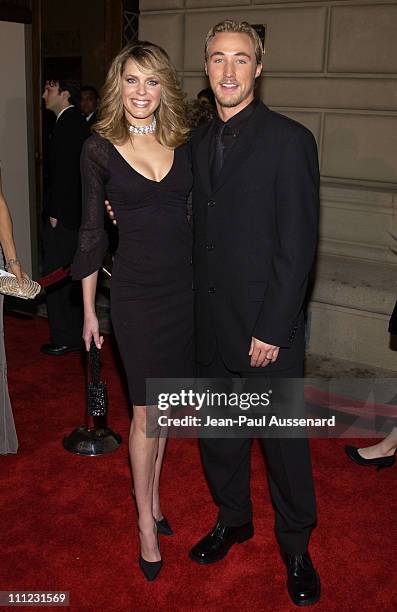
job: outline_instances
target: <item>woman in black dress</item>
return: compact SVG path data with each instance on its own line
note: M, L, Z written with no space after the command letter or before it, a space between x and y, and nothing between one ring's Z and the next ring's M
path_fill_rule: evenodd
M97 276L107 245L104 223L104 200L110 199L118 221L119 247L115 255L111 283L111 315L114 330L128 380L129 392L134 414L130 432L130 456L138 514L138 525L141 549L140 566L148 580L154 579L160 570L161 564L157 533L167 531L167 525L161 512L158 489L165 439L146 438L146 378L188 377L192 375L193 361L193 308L191 254L191 231L187 218L187 199L192 183L192 179L186 143L188 132L184 122L183 99L176 74L165 51L152 43L139 43L125 47L112 63L104 87L99 121L94 128L95 132L85 143L81 159L83 191L83 216L78 248L72 270L74 278L82 279L85 315L83 335L88 351L92 337L99 349L103 343L103 337L99 335L95 306Z

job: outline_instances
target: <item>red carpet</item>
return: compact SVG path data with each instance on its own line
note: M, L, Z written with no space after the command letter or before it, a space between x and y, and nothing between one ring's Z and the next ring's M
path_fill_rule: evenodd
M170 440L163 473L162 506L177 535L161 539L164 567L158 581L148 584L137 568L138 547L126 442L129 426L127 404L108 340L103 351L104 368L109 387L110 425L123 436L123 444L115 454L99 457L80 457L64 452L61 439L81 422L85 404L84 379L80 356L75 354L54 358L41 354L38 347L48 339L47 321L40 319L20 319L8 316L6 320L6 342L10 391L20 446L18 455L0 456L1 484L1 545L0 590L70 590L70 609L78 611L150 611L183 610L240 612L261 610L275 612L295 610L286 593L284 567L279 557L273 533L273 512L269 501L263 464L258 445L254 443L252 479L256 535L250 542L234 547L225 560L209 567L199 567L187 558L188 549L213 523L215 511L202 474L196 440ZM322 600L314 608L323 611L397 610L396 544L397 490L396 467L379 472L358 467L348 461L342 450L346 440L317 440L312 443L313 459L320 524L312 536L311 553L322 578Z

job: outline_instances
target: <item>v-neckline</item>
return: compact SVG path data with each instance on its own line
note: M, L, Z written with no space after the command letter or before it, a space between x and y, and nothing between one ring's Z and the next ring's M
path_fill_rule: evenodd
M151 179L146 176L134 168L121 153L115 146L113 143L111 143L113 147L116 152L125 163L137 174L144 179L152 183L159 184L161 183L169 176L173 169L175 161L175 150L174 148L173 154L173 158L171 166L168 171L161 180L158 181L154 179Z

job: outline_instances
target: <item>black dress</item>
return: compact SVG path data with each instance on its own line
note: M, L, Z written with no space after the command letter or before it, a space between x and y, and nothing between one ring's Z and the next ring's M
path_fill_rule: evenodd
M119 246L114 258L111 282L111 317L116 338L127 376L131 401L137 405L146 405L146 378L191 377L193 372L193 302L191 257L192 245L192 231L187 219L187 199L192 183L192 178L187 145L175 149L173 164L168 174L159 182L148 179L133 169L109 141L95 134L84 143L81 159L83 191L83 214L79 237L79 246L73 262L72 273L75 279L84 278L100 268L107 246L107 237L104 228L104 202L106 198L111 202L119 228Z

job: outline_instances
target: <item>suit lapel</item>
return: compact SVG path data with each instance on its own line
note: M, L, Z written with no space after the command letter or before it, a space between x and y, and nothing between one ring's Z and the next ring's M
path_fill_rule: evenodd
M257 143L263 138L262 133L263 125L269 109L261 102L255 110L246 127L241 132L226 158L219 176L213 187L214 192L220 189L225 182L238 171L241 166L251 155L255 153Z

